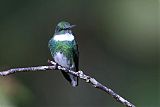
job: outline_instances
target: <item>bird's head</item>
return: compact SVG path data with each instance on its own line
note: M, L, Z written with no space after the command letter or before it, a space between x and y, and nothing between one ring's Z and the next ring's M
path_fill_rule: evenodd
M61 21L63 22L59 22L56 27L55 30L55 34L59 34L68 33L72 33L71 30L74 26L75 28L75 25L71 25L71 24L65 21Z

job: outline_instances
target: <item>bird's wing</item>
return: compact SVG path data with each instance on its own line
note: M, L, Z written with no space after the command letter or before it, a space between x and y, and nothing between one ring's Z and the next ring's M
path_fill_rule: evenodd
M79 69L79 55L78 46L75 40L73 42L74 47L73 45L74 49L73 47L73 55L74 59L73 59L75 63L75 68L77 72Z
M48 43L48 46L51 52L53 58L55 48L55 44L56 44L54 40L53 41L53 37Z

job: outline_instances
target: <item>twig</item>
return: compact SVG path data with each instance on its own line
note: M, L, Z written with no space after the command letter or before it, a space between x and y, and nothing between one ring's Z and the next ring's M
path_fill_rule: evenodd
M88 83L91 83L94 87L106 92L107 93L110 95L117 101L128 107L136 107L133 104L126 100L124 98L117 94L112 90L98 82L97 80L91 77L86 75L81 71L75 72L71 70L67 69L64 67L63 67L52 61L50 61L48 62L52 64L52 66L41 66L33 67L21 68L17 68L11 69L4 71L0 72L0 76L6 76L10 74L16 73L17 72L32 71L39 71L54 70L62 70L73 75L78 77L84 80Z

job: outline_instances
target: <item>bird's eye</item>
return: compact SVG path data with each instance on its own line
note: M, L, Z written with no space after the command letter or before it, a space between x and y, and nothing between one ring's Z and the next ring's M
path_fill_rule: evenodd
M71 28L59 28L59 31L65 30L69 30Z
M71 28L67 27L62 30L71 30L69 29Z

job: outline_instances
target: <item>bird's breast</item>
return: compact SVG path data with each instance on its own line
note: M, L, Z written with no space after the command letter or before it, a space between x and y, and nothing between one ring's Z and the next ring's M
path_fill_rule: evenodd
M71 63L69 59L61 52L57 52L56 54L55 52L54 58L55 62L64 67L70 68Z

